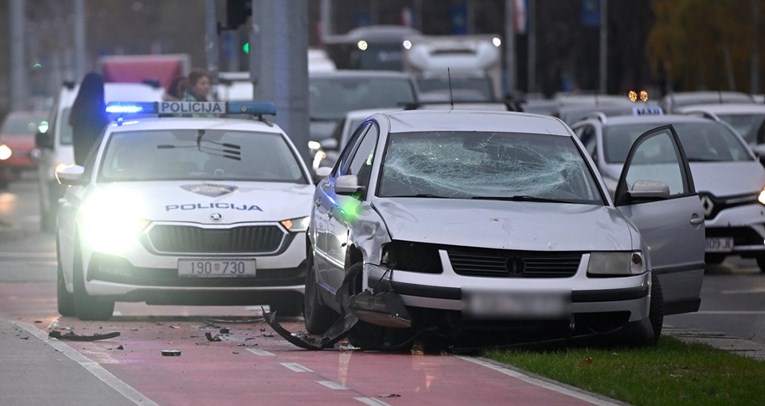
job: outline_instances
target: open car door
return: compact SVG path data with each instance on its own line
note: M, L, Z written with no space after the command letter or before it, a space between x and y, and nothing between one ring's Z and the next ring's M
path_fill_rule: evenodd
M700 305L700 293L705 266L704 259L705 242L704 215L700 200L695 190L689 164L674 128L669 125L651 130L641 135L631 148L621 174L615 193L615 203L618 209L636 225L649 252L651 270L659 279L663 293L664 305L664 314L696 312Z

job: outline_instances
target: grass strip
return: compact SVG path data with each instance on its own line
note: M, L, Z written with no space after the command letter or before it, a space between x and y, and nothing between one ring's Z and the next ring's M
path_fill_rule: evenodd
M523 369L545 377L618 400L637 405L762 405L765 400L765 362L739 356L704 344L686 343L671 337L663 336L656 348L573 348L532 351L528 349L490 350L483 355L487 358Z

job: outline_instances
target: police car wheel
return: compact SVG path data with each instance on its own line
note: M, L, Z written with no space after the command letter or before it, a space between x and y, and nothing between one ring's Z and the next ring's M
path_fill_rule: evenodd
M67 291L65 285L65 281L63 276L63 272L59 264L57 271L57 306L59 314L66 317L76 316L73 294Z
M73 297L75 310L77 315L80 320L107 320L112 316L114 308L114 301L100 300L89 296L85 288L85 283L82 268L82 259L79 247L75 247L73 277L74 275L74 292Z
M304 302L304 319L306 330L312 334L321 334L325 332L339 316L338 314L321 302L320 294L318 285L316 278L312 251L309 246L306 263L306 276Z

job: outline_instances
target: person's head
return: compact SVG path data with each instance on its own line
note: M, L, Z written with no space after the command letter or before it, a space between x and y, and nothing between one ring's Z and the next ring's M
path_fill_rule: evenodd
M207 100L211 87L211 77L209 73L203 70L194 70L189 73L186 83L186 90L194 96L198 100Z

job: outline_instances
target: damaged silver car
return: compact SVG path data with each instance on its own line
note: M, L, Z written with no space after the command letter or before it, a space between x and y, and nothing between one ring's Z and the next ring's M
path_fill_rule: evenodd
M392 348L425 333L448 340L481 337L507 342L618 333L641 344L655 345L661 330L665 306L685 312L698 310L704 266L704 215L682 147L671 125L651 130L635 141L613 199L591 159L570 128L556 118L521 113L453 110L449 111L409 111L374 114L357 129L332 171L317 185L308 233L305 325L308 333L323 334L323 340L305 348L324 348L349 332L352 344L366 348Z

